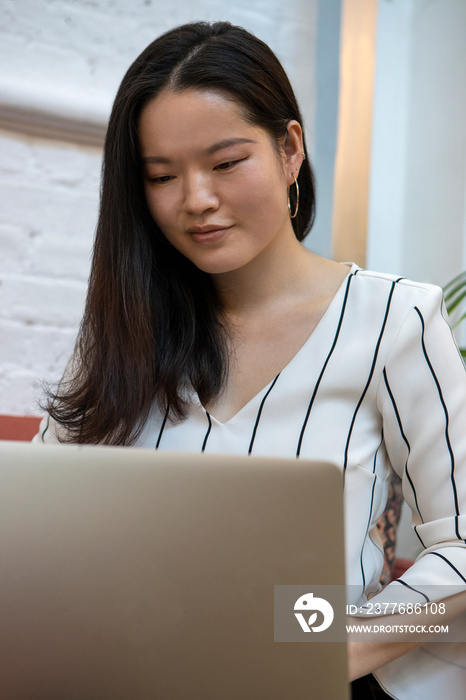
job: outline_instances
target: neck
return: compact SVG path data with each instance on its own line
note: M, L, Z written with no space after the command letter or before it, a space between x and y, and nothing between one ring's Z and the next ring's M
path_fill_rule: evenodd
M319 257L309 251L293 235L274 250L267 250L242 268L229 272L213 275L212 277L227 315L238 316L245 314L259 313L270 306L283 301L284 297L290 298L296 295L302 296L303 284L308 286Z

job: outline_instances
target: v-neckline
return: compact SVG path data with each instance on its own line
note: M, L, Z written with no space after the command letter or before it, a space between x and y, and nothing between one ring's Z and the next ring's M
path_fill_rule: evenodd
M223 422L219 420L203 406L196 392L193 398L199 406L207 415L212 422L219 426L226 426L230 424L260 399L262 399L277 380L279 376L288 371L289 368L296 363L311 343L316 342L315 337L321 332L321 328L332 314L335 308L341 308L340 297L344 295L350 277L359 267L353 263L342 263L350 267L348 271L327 307L311 333L293 356L269 383L260 390L232 416L227 420Z

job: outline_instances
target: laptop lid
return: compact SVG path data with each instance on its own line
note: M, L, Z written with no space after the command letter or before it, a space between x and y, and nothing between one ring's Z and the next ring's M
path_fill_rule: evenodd
M331 464L298 460L188 454L125 448L4 443L0 443L0 636L1 653L0 696L14 700L133 700L198 698L204 700L259 698L270 700L322 698L340 700L348 697L345 643L295 643L274 641L274 586L344 584L344 570L341 472Z

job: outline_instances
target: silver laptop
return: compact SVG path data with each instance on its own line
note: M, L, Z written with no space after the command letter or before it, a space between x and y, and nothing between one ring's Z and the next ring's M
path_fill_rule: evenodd
M277 586L306 585L344 585L344 570L341 473L331 464L297 460L201 455L123 448L46 445L0 442L0 698L11 700L292 700L343 700L348 697L345 642L289 642L274 641L274 592Z

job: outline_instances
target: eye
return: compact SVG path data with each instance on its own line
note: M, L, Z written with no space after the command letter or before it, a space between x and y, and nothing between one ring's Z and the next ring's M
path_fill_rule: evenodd
M217 165L215 169L220 170L226 170L230 168L237 162L240 162L238 161L228 161Z
M248 156L240 158L239 158L221 163L219 165L215 166L214 170L228 170L236 166L242 162L248 159Z
M163 184L168 182L172 180L174 176L165 175L167 176L162 176L154 177L146 176L146 179L149 183L154 184Z

